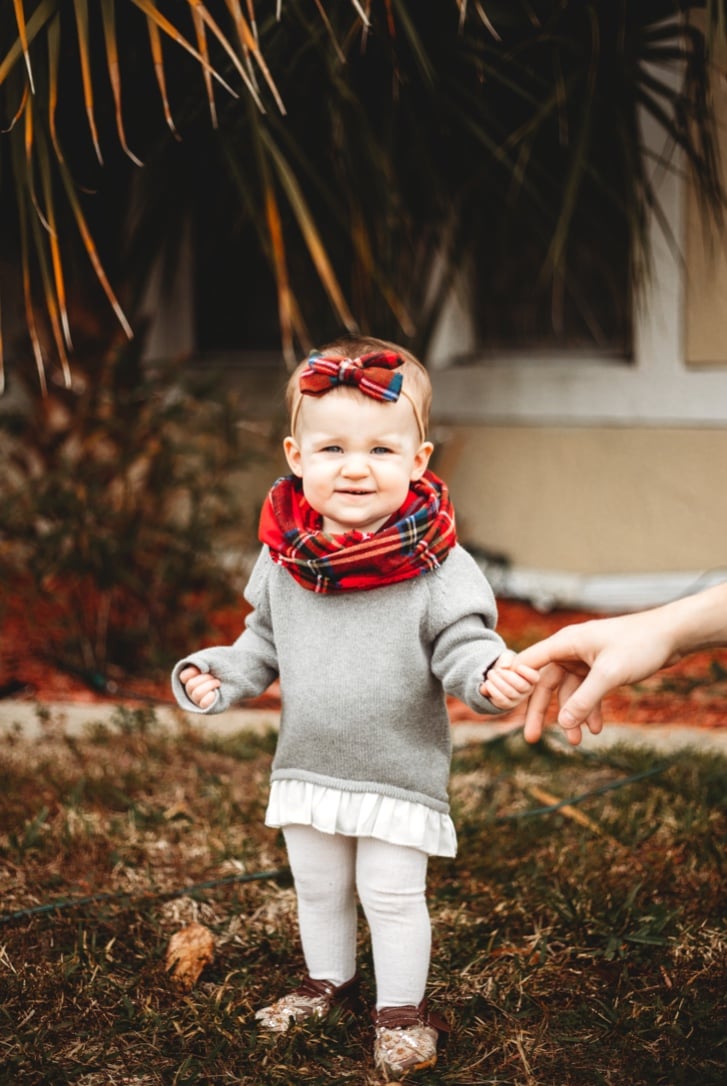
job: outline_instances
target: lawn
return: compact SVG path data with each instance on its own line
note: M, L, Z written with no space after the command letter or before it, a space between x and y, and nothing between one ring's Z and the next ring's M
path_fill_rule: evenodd
M0 754L0 986L0 1081L7 1083L147 1086L196 1083L285 1084L295 1082L375 1084L367 1015L270 1038L255 1029L254 1012L303 968L296 937L294 900L280 835L261 825L274 736L245 733L225 738L183 722L175 732L161 726L152 709L117 708L111 722L74 737L48 712L42 714L42 740L32 742L10 729ZM431 862L430 897L435 939L430 991L433 1003L452 1018L454 1033L436 1069L417 1077L422 1086L484 1084L721 1086L727 1078L727 946L724 843L727 826L727 763L717 755L682 751L664 756L632 747L573 752L553 734L533 749L517 735L459 748L453 764L452 799L460 840L459 857ZM213 934L214 956L188 991L165 969L169 940L194 921ZM372 972L364 924L360 928L364 996L372 999Z

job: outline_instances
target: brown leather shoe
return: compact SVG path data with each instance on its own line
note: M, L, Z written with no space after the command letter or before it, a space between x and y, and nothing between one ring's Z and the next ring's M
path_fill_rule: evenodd
M357 974L350 981L338 986L328 981L315 979L307 976L297 988L283 996L272 1004L257 1011L255 1016L263 1028L272 1032L282 1033L287 1031L291 1025L309 1019L323 1019L336 1007L342 1006L351 1009L357 1004L359 978Z
M399 1079L409 1073L433 1067L437 1060L437 1050L450 1030L450 1026L442 1016L428 1010L427 1003L425 999L417 1006L413 1005L383 1008L373 1014L375 1029L374 1058L376 1067L392 1079Z

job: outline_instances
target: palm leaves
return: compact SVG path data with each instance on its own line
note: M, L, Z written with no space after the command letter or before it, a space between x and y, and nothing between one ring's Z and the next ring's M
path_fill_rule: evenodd
M600 193L631 239L630 274L637 277L646 265L644 222L658 207L658 194L641 144L639 108L657 120L668 144L682 149L706 207L719 215L723 193L707 90L710 41L723 31L724 3L709 3L705 32L678 14L705 6L672 0L543 3L387 0L328 5L321 0L286 0L285 5L237 0L15 0L0 11L0 93L4 114L0 158L4 256L19 255L24 318L41 387L50 362L68 384L72 374L72 300L83 280L75 250L79 247L123 335L132 336L133 312L145 266L122 261L120 252L130 233L130 257L149 259L165 235L179 229L170 207L193 217L200 202L221 201L233 232L242 219L256 232L258 251L274 270L282 345L288 358L309 341L308 322L352 328L359 324L423 348L455 273L471 256L486 297L493 269L493 236L506 248L522 220L538 241L537 273L564 297L579 291L571 260L574 236L583 231L584 191ZM165 214L155 213L154 180L166 194ZM178 170L180 141L189 149L184 172ZM132 193L138 226L128 228ZM667 72L676 66L683 74L678 83Z

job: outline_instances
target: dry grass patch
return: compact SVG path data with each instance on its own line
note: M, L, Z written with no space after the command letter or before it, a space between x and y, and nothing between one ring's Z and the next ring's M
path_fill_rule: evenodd
M292 894L281 837L261 824L274 736L241 735L222 741L201 730L164 731L151 712L118 709L113 724L74 738L49 719L41 743L7 734L0 757L0 990L0 1079L3 1083L150 1086L180 1084L374 1083L369 1022L364 1015L270 1039L255 1028L254 1011L302 969ZM588 755L564 748L554 737L532 749L517 736L457 752L451 787L461 843L458 860L431 863L430 894L435 933L431 996L456 1022L452 1039L436 1070L418 1077L423 1086L649 1084L722 1086L727 1069L727 942L724 843L727 826L727 762L713 755L682 752L664 757L626 748ZM203 925L214 937L213 957L189 992L164 970L170 939L191 924ZM364 994L370 1002L374 985L364 924L360 934Z

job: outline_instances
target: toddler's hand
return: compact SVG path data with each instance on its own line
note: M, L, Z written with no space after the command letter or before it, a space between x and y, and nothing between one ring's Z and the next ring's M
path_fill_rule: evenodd
M490 699L497 709L506 710L512 709L529 696L539 679L539 671L516 662L516 654L507 649L489 670L486 678L480 688L481 694Z
M185 687L187 695L191 701L201 709L205 709L211 706L215 700L215 692L221 685L220 680L210 674L201 672L197 667L190 665L179 674L179 678Z

